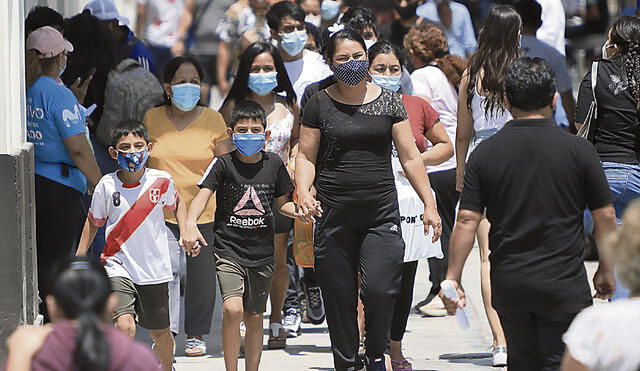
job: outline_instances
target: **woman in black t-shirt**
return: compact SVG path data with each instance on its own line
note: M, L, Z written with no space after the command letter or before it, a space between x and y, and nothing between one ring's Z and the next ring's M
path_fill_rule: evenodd
M384 354L387 344L395 297L399 292L404 250L404 245L400 232L400 220L391 159L392 139L397 149L401 164L408 178L425 205L425 232L434 227L434 241L440 237L441 225L422 159L414 141L404 105L399 95L366 82L365 78L368 73L368 61L365 43L361 36L351 29L345 29L333 35L325 49L325 58L339 82L313 95L304 108L295 176L298 199L298 215L310 221L317 217L315 229L315 265L325 305L336 370L358 369L362 366L356 363L359 336L356 315L358 288L358 272L362 274L361 295L363 300L366 324L366 353L365 362L368 370L384 370ZM311 193L312 184L317 189L317 201Z
M603 59L598 62L597 77L595 91L597 110L597 119L592 119L590 136L600 157L613 197L618 223L626 206L634 199L640 196L640 36L640 18L624 16L617 19L610 30L608 38L603 47ZM589 71L581 83L578 96L576 116L576 127L580 128L585 120L590 106L594 98L591 83L591 73ZM613 299L627 297L630 293L622 287L618 286Z

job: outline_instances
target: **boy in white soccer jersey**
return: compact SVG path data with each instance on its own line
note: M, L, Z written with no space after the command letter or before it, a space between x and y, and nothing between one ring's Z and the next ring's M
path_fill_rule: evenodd
M152 148L144 123L134 120L124 120L115 127L112 133L112 144L108 151L122 169L104 176L95 188L90 209L76 255L86 255L99 227L106 224L106 244L101 257L119 303L113 317L116 326L132 338L136 335L136 319L143 328L148 329L155 343L157 355L165 371L172 370L174 342L169 326L168 282L172 280L172 274L163 209L177 210L176 216L180 226L184 225L187 209L181 202L170 174L161 170L145 168L145 164ZM189 250L191 254L196 255L200 250Z
M294 186L282 161L275 153L261 151L271 132L265 130L267 120L265 112L256 102L246 101L234 106L228 131L238 150L218 157L211 164L198 185L201 189L190 205L185 229L181 236L186 248L198 248L199 244L207 245L195 223L212 195L216 191L217 203L214 228L215 237L213 249L216 256L216 269L224 307L222 330L222 341L226 371L236 371L241 338L239 331L240 324L243 320L246 326L245 347L245 366L247 371L258 371L263 344L262 315L265 311L274 269L274 213L280 212L287 217L295 217L295 205L289 200Z

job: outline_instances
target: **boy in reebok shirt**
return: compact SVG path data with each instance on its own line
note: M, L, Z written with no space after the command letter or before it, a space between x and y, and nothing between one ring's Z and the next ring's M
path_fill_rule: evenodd
M156 345L156 352L164 370L172 371L174 340L169 328L168 293L168 282L172 280L172 274L163 209L177 210L176 216L180 225L184 225L187 209L179 200L179 195L169 174L160 170L144 168L152 147L144 124L135 120L125 120L118 124L112 132L112 144L109 150L111 157L117 161L121 169L103 177L95 188L89 213L77 251L78 256L85 256L100 226L106 225L106 245L101 257L111 281L113 291L119 300L113 319L116 326L132 338L136 335L136 321L148 330ZM198 250L191 250L187 252L197 255Z
M228 132L232 137L237 150L218 157L212 162L199 185L201 189L190 205L186 223L185 233L181 233L181 238L187 248L199 249L200 244L206 244L195 223L212 195L216 191L217 203L214 228L214 250L216 257L216 269L224 305L222 340L226 371L237 370L238 355L240 347L239 325L243 320L246 327L245 348L246 371L258 370L263 344L262 315L265 311L274 269L274 213L279 212L288 217L295 217L295 207L289 196L293 190L291 179L281 159L275 153L261 151L270 132L266 130L266 113L256 102L246 101L234 107ZM279 211L270 209L274 202Z

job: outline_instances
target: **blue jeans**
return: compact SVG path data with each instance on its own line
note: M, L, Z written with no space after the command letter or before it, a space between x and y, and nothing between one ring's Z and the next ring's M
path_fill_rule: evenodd
M602 165L613 196L613 203L616 214L616 218L618 225L622 222L621 218L627 206L635 199L640 196L640 165L636 164L630 164L607 162L603 162ZM621 285L618 280L615 293L611 300L627 298L630 296L629 290Z

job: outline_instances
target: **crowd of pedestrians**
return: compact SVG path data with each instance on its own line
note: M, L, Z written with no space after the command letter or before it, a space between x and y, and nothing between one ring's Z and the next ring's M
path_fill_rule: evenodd
M574 28L598 26L609 9L598 2L564 4L559 0L472 1L430 0L138 0L135 30L111 0L90 0L79 14L66 20L52 8L36 6L25 19L26 122L28 138L35 146L35 192L38 284L45 327L20 327L8 340L7 370L173 370L176 335L186 334L185 356L205 356L216 304L223 309L221 339L226 371L238 371L238 358L243 354L247 371L259 370L263 345L263 316L270 301L267 349L286 349L288 337L304 336L303 323L327 323L335 370L413 370L402 343L412 307L416 280L429 279L432 287L414 309L427 317L453 314L468 303L461 281L464 264L475 243L480 247L482 300L493 337L492 365L514 371L561 370L640 370L640 243L636 234L640 216L640 179L640 17L620 15L602 36L603 45L587 47L587 71L578 87L569 71L584 68L574 55L579 43ZM595 239L599 264L593 280L597 298L616 302L594 306L583 258L588 239ZM150 331L153 352L133 340L138 325ZM428 259L429 277L416 276L419 259ZM297 266L303 251L314 257L313 265ZM459 298L443 294L443 280L455 288ZM218 288L223 302L215 303Z

